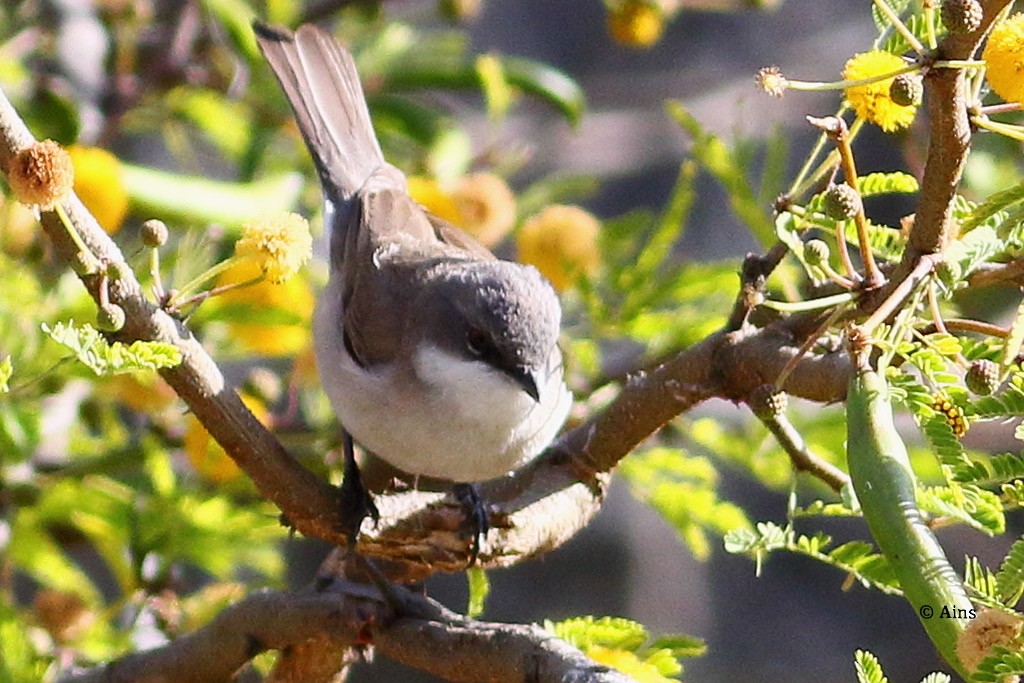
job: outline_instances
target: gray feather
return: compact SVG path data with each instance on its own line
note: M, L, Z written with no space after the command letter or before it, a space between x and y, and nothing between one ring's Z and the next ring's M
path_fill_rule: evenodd
M256 22L254 26L258 43L279 81L294 111L299 128L316 165L329 200L335 203L349 204L360 191L387 188L405 190L405 175L385 161L373 129L359 77L352 57L327 33L314 25L303 25L295 33Z

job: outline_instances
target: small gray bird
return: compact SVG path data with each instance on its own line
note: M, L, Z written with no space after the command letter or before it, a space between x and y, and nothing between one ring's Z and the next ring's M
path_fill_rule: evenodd
M532 267L500 260L465 233L428 212L408 195L403 172L386 162L374 133L353 58L333 37L313 25L303 25L293 33L256 23L257 41L284 90L320 176L330 237L330 279L317 304L314 335L320 379L344 430L368 450L407 473L467 483L503 476L533 459L551 442L567 417L572 398L563 381L562 356L557 344L562 309L552 286ZM346 483L358 473L349 451L346 455Z

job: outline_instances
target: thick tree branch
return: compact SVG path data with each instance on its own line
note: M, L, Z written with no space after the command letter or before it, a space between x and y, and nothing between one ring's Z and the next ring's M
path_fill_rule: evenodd
M926 102L929 121L929 149L920 189L920 198L901 269L904 273L911 270L920 256L939 252L955 235L955 226L951 220L952 202L959 184L970 146L971 134L964 89L965 79L963 69L931 68L926 73ZM984 8L983 20L976 31L965 34L951 31L940 43L936 57L946 60L968 60L974 55L998 15L1010 0L988 0L982 3Z
M260 590L221 612L205 627L153 650L131 654L117 662L63 677L62 683L136 683L160 680L182 683L212 683L229 680L233 673L256 654L267 649L285 650L315 642L326 643L329 648L372 645L381 654L451 681L491 681L495 683L558 682L628 683L631 678L592 661L578 650L536 625L516 625L481 622L457 615L431 599L400 587L393 587L403 603L398 617L376 591L364 584L336 580L326 591L290 593Z

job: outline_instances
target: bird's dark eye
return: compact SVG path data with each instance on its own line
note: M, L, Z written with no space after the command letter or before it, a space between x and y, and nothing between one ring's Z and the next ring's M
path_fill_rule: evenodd
M467 348L474 356L482 357L488 354L493 347L492 343L486 334L481 330L477 328L472 328L467 332L466 342Z

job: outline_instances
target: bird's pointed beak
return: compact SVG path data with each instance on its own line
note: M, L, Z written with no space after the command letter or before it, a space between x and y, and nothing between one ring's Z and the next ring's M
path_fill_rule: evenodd
M517 367L512 369L509 373L519 386L538 403L540 402L540 388L543 384L543 380L542 371L524 367Z

